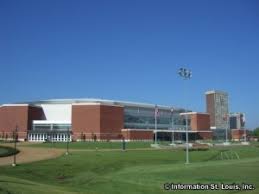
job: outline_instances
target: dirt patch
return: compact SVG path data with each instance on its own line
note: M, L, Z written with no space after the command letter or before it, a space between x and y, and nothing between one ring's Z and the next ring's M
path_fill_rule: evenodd
M22 163L27 163L35 161L43 160L48 159L55 158L62 155L65 151L63 149L47 148L39 148L23 147L19 147L18 145L17 149L21 150L20 151L16 156L16 160L17 164ZM8 156L10 157L1 157L0 160L0 165L11 165L13 162L13 156Z

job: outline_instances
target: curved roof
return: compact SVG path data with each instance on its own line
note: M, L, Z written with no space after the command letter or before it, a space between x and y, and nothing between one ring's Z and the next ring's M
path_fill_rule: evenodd
M67 104L86 103L97 103L111 105L117 105L133 107L153 108L155 108L156 105L159 109L164 109L169 110L167 109L172 109L180 111L181 110L185 110L182 108L180 108L172 106L159 105L148 103L144 103L125 101L109 100L105 99L89 98L77 98L73 99L56 99L42 100L36 101L24 102L14 103L17 104L28 104L32 105L51 104Z

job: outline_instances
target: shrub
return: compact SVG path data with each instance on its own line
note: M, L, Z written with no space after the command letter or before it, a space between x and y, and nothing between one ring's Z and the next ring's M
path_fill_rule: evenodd
M208 151L209 149L210 148L202 147L197 147L195 148L189 148L189 151ZM184 152L186 149L187 148L184 148Z

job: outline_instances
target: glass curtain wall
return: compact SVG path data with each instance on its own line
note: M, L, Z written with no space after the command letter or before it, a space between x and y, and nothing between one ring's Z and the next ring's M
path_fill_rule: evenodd
M154 129L155 127L155 108L128 107L124 107L124 128L135 129ZM157 124L157 129L162 129L164 130L169 129L184 130L185 128L185 119L182 115L181 117L179 113L184 111L174 111L172 116L172 113L170 109L167 110L163 109L158 109Z

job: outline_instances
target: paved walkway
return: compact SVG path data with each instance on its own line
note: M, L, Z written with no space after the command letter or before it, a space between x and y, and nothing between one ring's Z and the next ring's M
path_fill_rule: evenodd
M17 149L21 150L20 151L16 156L16 158L17 164L22 163L27 163L35 161L44 160L58 157L65 153L65 150L61 149L45 148L41 148L23 147L21 146L20 148L18 145ZM11 165L13 162L13 156L8 156L10 157L0 157L0 165ZM4 144L2 145L6 146L10 146L12 145Z

